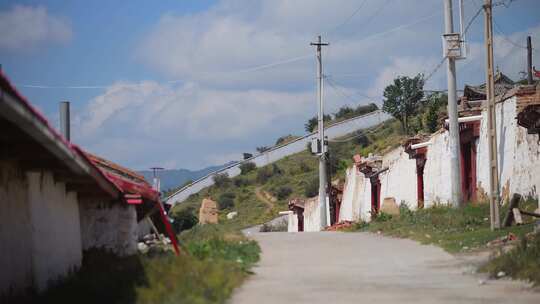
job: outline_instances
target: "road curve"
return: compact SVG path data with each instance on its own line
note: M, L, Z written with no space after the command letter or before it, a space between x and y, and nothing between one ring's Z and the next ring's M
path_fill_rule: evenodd
M262 249L262 257L260 263L254 270L255 274L248 279L243 286L236 290L230 302L234 304L295 303L416 303L513 303L540 303L540 293L531 291L525 284L509 280L485 280L484 276L471 274L471 267L465 266L463 260L450 255L438 247L421 245L411 240L390 238L368 233L346 233L332 232L310 233L251 233L249 235L258 241Z

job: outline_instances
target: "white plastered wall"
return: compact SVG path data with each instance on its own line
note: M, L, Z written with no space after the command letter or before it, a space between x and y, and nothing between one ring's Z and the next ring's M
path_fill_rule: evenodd
M360 221L358 220L366 221L370 221L371 213L371 188L369 179L365 178L363 174L356 169L354 165L352 167L347 169L346 180L342 202L340 209L339 221Z
M321 231L321 216L319 204L318 197L313 197L315 198L310 198L306 200L304 207L304 231L306 232Z
M122 202L106 202L93 199L81 199L80 203L81 217L81 228L83 249L86 250L92 248L103 248L121 256L135 254L137 249L137 215L134 205L128 205Z
M28 172L27 176L28 184L28 200L30 213L32 233L32 255L33 279L35 287L40 291L46 289L50 283L54 282L80 267L82 260L82 249L78 203L76 193L72 192L66 193L65 183L55 182L52 172Z
M496 123L500 187L499 191L503 200L507 201L513 193L518 193L524 196L531 196L538 199L538 192L540 185L540 146L538 142L538 135L527 134L527 130L517 124L516 115L516 97L514 96L496 104ZM481 123L480 134L477 149L477 178L478 194L484 193L486 194L490 192L488 159L489 155L487 137L487 112L483 110L482 114L483 118Z
M405 203L412 209L417 209L417 189L416 166L416 159L409 159L409 155L405 152L403 147L401 146L393 150L383 156L382 164L383 168L388 168L388 170L379 174L379 178L381 185L381 209L383 206L383 202L385 198L394 198L397 205L399 206L401 202Z
M31 286L32 280L32 234L30 214L27 196L28 196L26 175L14 164L6 162L0 162L0 208L1 212L0 231L0 294L10 293L10 291L17 292Z
M426 156L426 161L424 169L424 207L430 207L437 203L441 203L446 204L450 202L451 198L450 171L450 156L448 132L443 130L440 130L431 137Z

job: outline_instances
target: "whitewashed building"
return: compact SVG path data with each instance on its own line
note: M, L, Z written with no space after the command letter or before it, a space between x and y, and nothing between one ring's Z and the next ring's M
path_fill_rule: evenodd
M126 170L119 170L110 163L86 153L66 140L54 130L49 123L11 84L4 74L0 72L0 213L0 295L12 295L31 289L41 291L79 268L82 262L83 250L98 247L107 249L119 254L130 254L135 252L136 240L135 227L144 214L158 205L159 195L143 180Z
M339 221L370 220L372 211L377 213L384 201L394 201L398 204L405 203L412 209L428 207L436 203L450 203L450 169L448 160L450 155L448 133L444 128L426 138L413 138L403 145L382 156L380 160L357 158L354 166L348 169L339 214ZM501 197L503 201L508 201L513 193L518 193L526 197L539 198L540 180L540 147L539 143L540 87L528 85L505 90L496 99L496 124ZM461 190L465 202L485 201L490 190L489 183L487 131L487 110L481 107L486 102L480 99L468 100L466 95L460 106L461 177L462 181Z

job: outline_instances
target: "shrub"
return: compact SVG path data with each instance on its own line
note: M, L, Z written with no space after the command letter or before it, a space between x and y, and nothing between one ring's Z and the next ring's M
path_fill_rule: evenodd
M290 135L283 136L277 139L277 140L275 144L276 146L280 145L285 144L294 140L298 138L298 136L296 136L289 134Z
M226 193L221 194L218 199L218 206L220 210L229 209L233 207L234 207L234 200L236 196L234 193L230 192L226 192Z
M278 199L281 200L286 199L293 191L291 187L287 186L282 186L277 189L276 193L275 193Z
M190 207L191 208L186 208L175 213L172 213L172 217L173 221L172 226L175 231L177 234L184 230L190 229L198 223L198 219L194 214L194 208Z
M215 174L213 178L214 184L219 188L223 188L228 186L231 184L231 180L228 175L227 173L217 173L219 174Z
M246 163L242 163L239 167L241 171L241 174L244 175L256 169L256 164L252 162L244 162Z
M250 184L250 180L248 178L244 177L237 177L233 179L233 184L237 187L241 187L246 186Z
M317 177L309 180L304 189L304 193L306 197L313 197L317 195L318 195L319 187L319 181Z
M283 171L278 165L274 163L273 165L272 163L272 175L280 175L284 172Z
M360 131L358 135L357 136L356 140L356 144L361 145L359 146L363 148L366 147L371 143L368 136L366 136L364 132Z
M267 167L260 168L257 173L257 182L261 184L263 184L267 182L272 176L273 174L273 170L266 166Z

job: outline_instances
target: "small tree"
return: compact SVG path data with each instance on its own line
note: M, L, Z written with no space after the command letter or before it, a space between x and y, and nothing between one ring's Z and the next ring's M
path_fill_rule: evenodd
M305 130L308 132L314 132L317 127L318 123L318 119L317 116L315 116L308 120L304 126L305 126ZM331 115L325 114L323 117L323 122L327 122L332 120L332 119Z
M447 103L447 94L436 93L429 96L427 102L426 109L423 115L423 121L424 127L427 132L432 133L436 131L438 127L439 117L441 110Z
M357 116L358 116L370 113L379 109L379 108L375 103L371 103L367 105L359 105L354 111L354 115Z
M355 116L355 110L347 106L344 106L340 108L334 115L336 119L347 119L352 117Z
M231 184L231 180L228 175L227 173L218 173L213 176L213 180L215 185L219 188L221 188L229 186Z
M405 133L409 133L409 118L416 114L421 104L421 101L423 97L423 88L424 82L422 74L419 74L413 78L402 76L396 78L393 83L384 89L383 111L384 111L390 114L400 121L402 128Z
M256 164L252 162L245 162L240 165L239 168L241 170L241 174L244 175L256 169Z

